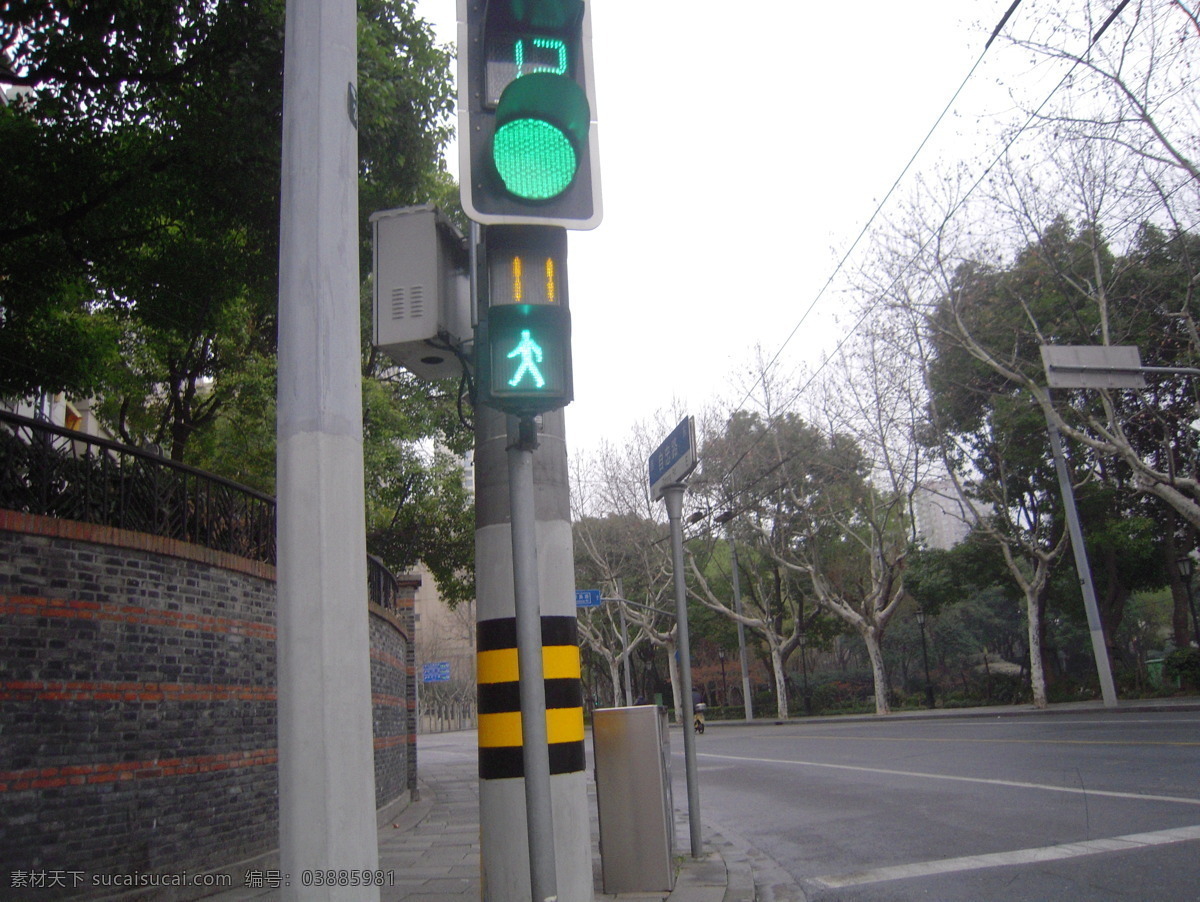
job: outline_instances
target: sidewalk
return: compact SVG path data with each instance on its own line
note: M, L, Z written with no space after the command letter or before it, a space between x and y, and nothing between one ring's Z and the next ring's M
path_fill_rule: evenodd
M446 902L480 899L479 820L476 767L473 760L421 769L420 797L380 830L379 868L395 872L395 887L384 887L380 898L386 902ZM593 868L597 902L663 902L754 902L753 850L740 849L707 826L704 831L706 858L692 859L683 848L679 857L680 869L674 892L606 894L601 891L595 788L589 779L589 805L593 822ZM687 837L686 812L676 811L678 837ZM776 898L804 899L797 893Z

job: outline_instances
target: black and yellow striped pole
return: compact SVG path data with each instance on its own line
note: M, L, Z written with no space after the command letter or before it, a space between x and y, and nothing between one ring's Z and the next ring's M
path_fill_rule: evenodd
M477 663L479 726L479 776L485 780L524 778L522 750L523 744L516 625L516 617L479 622L477 629ZM541 616L541 649L550 775L583 771L585 766L583 705L577 622L574 616Z

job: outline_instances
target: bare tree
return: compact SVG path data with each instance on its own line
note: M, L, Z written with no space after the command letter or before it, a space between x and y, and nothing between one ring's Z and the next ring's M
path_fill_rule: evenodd
M679 688L679 676L674 656L675 636L672 572L664 509L650 495L646 465L652 451L673 426L670 413L661 412L650 421L635 424L627 440L619 447L604 441L594 456L573 462L572 499L578 572L588 575L617 598L617 580L622 582L625 595L635 606L615 602L601 613L580 614L580 631L586 642L605 660L613 686L613 699L621 698L619 669L643 642L666 648L677 718L684 723ZM615 606L620 605L631 630L628 644L623 642L617 620L622 612Z

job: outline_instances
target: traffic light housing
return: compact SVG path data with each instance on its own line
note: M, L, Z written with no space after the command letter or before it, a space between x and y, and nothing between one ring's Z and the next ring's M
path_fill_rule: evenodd
M600 223L601 210L588 0L460 0L459 47L459 127L461 200L468 217L482 225L537 224L589 230Z
M567 303L566 236L563 229L555 227L488 227L483 251L488 300L476 337L478 402L516 416L531 416L566 406L573 398L570 321L570 311Z

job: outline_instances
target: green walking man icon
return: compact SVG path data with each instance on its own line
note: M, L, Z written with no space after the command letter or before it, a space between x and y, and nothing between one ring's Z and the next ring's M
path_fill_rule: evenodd
M545 385L545 380L537 365L543 361L543 349L532 339L530 331L526 329L521 331L521 339L517 346L505 356L510 359L521 357L520 364L512 378L508 383L511 387L517 387L528 373L532 379L535 387L541 390Z

